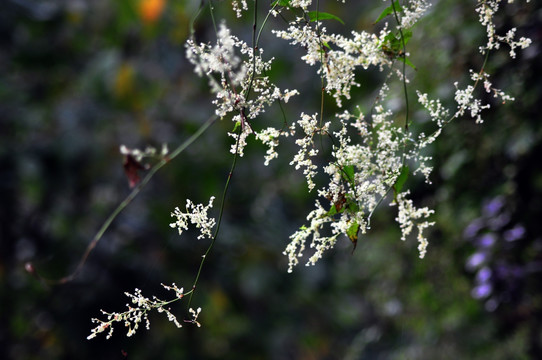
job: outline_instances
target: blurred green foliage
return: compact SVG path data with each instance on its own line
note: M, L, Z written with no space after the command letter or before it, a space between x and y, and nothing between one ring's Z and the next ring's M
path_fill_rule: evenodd
M426 258L419 261L414 240L403 243L393 221L394 211L383 206L373 218L371 234L360 239L352 256L350 240L344 239L317 266L286 273L287 263L281 252L311 206L314 194L307 194L303 178L288 165L292 144L283 144L281 158L263 167L263 149L252 143L236 169L225 207L225 219L217 243L204 267L193 305L202 307L201 328L189 326L178 329L158 314L151 317L151 327L127 339L118 325L112 339L85 340L100 309L120 312L127 301L122 292L140 288L147 295L168 296L159 283L174 283L189 288L207 244L186 233L181 237L169 227L170 212L189 198L199 203L221 192L229 170L230 122L218 123L183 154L164 168L113 224L91 256L80 276L66 285L45 287L23 269L28 260L46 277L61 277L72 271L103 220L129 192L118 146L138 147L181 144L213 111L205 81L197 78L184 57L184 44L189 32L189 20L197 10L197 1L83 1L7 0L0 15L0 357L4 359L122 359L125 352L130 359L536 359L542 355L542 297L539 277L542 270L542 205L541 131L538 105L542 100L540 40L542 32L540 4L506 4L499 22L503 28L518 27L518 31L533 39L533 46L512 62L506 60L506 49L491 55L488 70L494 82L517 98L515 102L491 108L482 126L467 118L450 124L433 148L435 170L430 187L412 176L406 182L418 202L436 207L436 225ZM411 73L413 86L450 98L454 81L483 63L476 49L484 37L470 1L441 1L434 5L429 16L414 32L409 44L410 59L418 70ZM500 248L487 254L493 274L505 263L523 271L511 282L495 282L488 297L475 298L476 274L465 265L480 246L464 236L464 229L483 216L485 203L501 195L509 221L495 228L488 215L486 233L496 234ZM282 86L294 78L302 95L284 107L289 119L308 107L319 108L320 82L312 69L296 60L300 52L264 33L261 44L268 56L277 56L272 76ZM321 8L345 21L346 27L335 21L325 22L332 30L370 29L383 8L364 2L321 1ZM378 71L358 74L364 85L352 95L364 110L371 108L376 84L382 79ZM235 19L227 0L215 3L217 18L224 18L240 37L250 38L251 18ZM196 36L201 42L214 39L209 13L205 10L196 21ZM274 106L254 127L281 121L280 109ZM526 231L518 241L506 242L504 234L519 223ZM182 302L172 310L181 318L186 311ZM329 100L325 110L328 115L337 111ZM285 26L279 19L272 19L274 27Z

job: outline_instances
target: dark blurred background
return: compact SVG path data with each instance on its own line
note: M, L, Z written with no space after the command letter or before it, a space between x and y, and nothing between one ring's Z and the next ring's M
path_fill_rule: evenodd
M137 147L169 145L172 149L190 136L214 112L206 81L196 77L184 56L184 43L200 1L166 0L71 1L4 0L0 18L0 359L124 359L193 359L542 359L542 136L539 105L542 101L541 63L542 14L540 2L504 4L497 22L500 33L517 26L519 35L531 37L534 44L511 61L505 49L491 54L487 68L495 85L516 97L516 101L499 105L489 95L484 100L492 104L482 126L467 118L453 122L431 149L435 167L430 186L413 177L406 182L417 204L436 208L435 225L425 260L418 259L416 238L403 243L394 220L394 208L381 207L373 219L371 233L361 238L353 255L349 239L343 239L315 267L300 266L287 275L287 259L281 254L291 234L303 223L316 195L307 193L303 177L288 164L296 149L289 143L280 146L281 156L267 167L263 166L264 148L251 141L237 167L226 203L222 231L204 267L193 305L202 307L201 328L188 325L179 330L161 314L151 314L151 330L140 329L131 339L119 323L112 338L86 339L100 310L123 311L128 300L122 293L139 288L148 296L170 297L159 283L173 283L190 288L207 243L188 233L181 237L168 226L174 206L184 206L187 197L200 204L221 193L233 158L228 153L231 139L225 135L233 126L227 119L214 125L189 149L161 170L128 208L113 223L76 279L64 285L47 287L24 270L28 261L44 276L58 279L74 270L87 245L106 218L130 191L123 169L119 146ZM425 21L416 27L408 50L418 71L410 70L412 102L415 88L452 100L454 81L464 81L469 68L478 69L483 60L477 49L485 40L471 1L436 1ZM303 52L265 32L260 44L268 57L276 56L271 76L280 86L292 88L291 77L302 94L285 105L286 117L293 120L302 112L319 111L320 79L298 59ZM370 30L383 7L381 3L321 1L320 9L337 15L347 23L325 22L332 31ZM369 110L383 75L376 70L358 74L362 87L355 90L351 104ZM216 18L225 20L239 37L250 40L252 18L236 19L227 1L216 2ZM215 39L208 8L196 21L196 36L201 42ZM272 106L253 127L281 126L280 107ZM418 129L431 131L425 113L416 111L412 116ZM172 306L179 319L186 315L186 301ZM287 27L283 20L273 18L266 29ZM325 109L328 117L337 111L329 97ZM404 98L398 98L396 113L404 117ZM260 1L260 20L269 3Z

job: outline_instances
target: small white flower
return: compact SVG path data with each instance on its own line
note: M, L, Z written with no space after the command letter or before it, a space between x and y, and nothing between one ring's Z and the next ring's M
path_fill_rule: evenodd
M210 239L212 238L212 230L216 224L216 219L208 217L208 212L210 208L212 208L215 197L212 195L207 206L200 204L195 205L191 200L187 199L186 204L186 212L182 212L178 207L171 214L172 217L176 217L177 221L170 224L170 227L179 229L178 230L180 236L183 231L188 229L189 223L195 225L200 231L199 239L206 237Z
M232 6L237 18L240 18L242 15L242 11L244 11L248 10L247 0L240 0L240 2L239 4L239 0L232 0Z
M430 215L434 214L434 210L431 210L426 207L422 208L418 208L414 207L412 200L405 198L409 193L407 191L398 195L397 198L398 214L396 220L399 224L402 232L401 240L406 240L407 236L411 233L414 226L416 226L418 231L418 237L419 245L418 249L420 258L425 257L428 242L423 233L425 229L435 224L434 222L430 222L426 220Z
M143 296L141 290L136 288L134 293L125 292L125 295L129 297L133 306L127 305L128 310L121 313L108 313L102 310L100 311L107 317L107 321L105 321L94 318L91 322L99 324L95 328L91 330L91 334L86 338L89 340L94 338L99 334L109 329L108 335L105 337L108 339L112 337L114 323L118 322L123 323L127 330L126 336L130 337L135 334L140 324L144 321L146 330L150 330L150 322L148 316L151 311L155 310L159 313L165 313L169 321L173 322L178 328L183 327L177 319L175 315L166 306L184 297L183 288L180 288L174 283L170 286L162 284L165 289L176 292L176 297L170 300L162 300L153 295L152 299ZM201 309L199 307L197 311L190 310L193 315L193 320L188 321L198 326L202 326L196 321Z
M201 307L198 307L197 310L190 308L189 311L192 315L192 319L189 321L195 324L199 327L201 327L201 325L197 320L198 317L201 311Z

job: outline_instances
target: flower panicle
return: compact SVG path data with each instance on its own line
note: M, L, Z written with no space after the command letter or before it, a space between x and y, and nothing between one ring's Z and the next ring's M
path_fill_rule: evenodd
M92 322L98 325L90 331L92 332L86 339L91 340L107 330L106 340L112 338L115 323L123 323L127 330L126 336L130 337L135 334L139 328L141 323L145 323L145 327L148 331L150 327L149 313L154 310L159 313L165 313L169 321L173 322L178 328L183 327L171 310L168 305L181 299L186 295L182 287L180 288L174 283L171 285L162 285L166 290L174 292L176 296L172 299L168 300L163 300L156 297L148 298L142 295L141 290L136 288L134 293L125 292L125 295L130 299L130 303L126 305L128 310L121 312L117 312L109 313L103 310L100 312L106 317L106 321L93 317ZM184 322L194 323L199 327L202 325L197 321L201 308L196 311L189 310L192 315L192 319Z

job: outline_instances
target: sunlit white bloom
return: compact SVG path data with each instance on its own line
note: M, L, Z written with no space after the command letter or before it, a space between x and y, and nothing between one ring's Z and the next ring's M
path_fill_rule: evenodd
M411 200L405 197L410 193L407 191L397 195L398 216L397 214L396 220L399 224L401 229L401 240L406 240L407 236L411 234L414 226L416 226L418 231L419 253L420 258L425 257L428 242L422 232L429 227L434 225L434 222L430 222L426 220L429 216L433 214L435 210L431 210L426 207L420 208L416 208Z
M190 39L186 44L188 60L195 65L195 70L198 75L208 77L211 90L215 95L215 99L211 102L216 106L216 113L221 119L233 113L232 122L241 124L241 133L228 133L236 142L231 146L231 151L243 157L247 137L253 133L251 122L264 112L266 108L275 102L281 100L286 103L293 96L299 93L294 89L287 89L283 91L270 81L267 72L271 70L272 58L266 61L262 59L263 51L262 47L255 49L233 35L223 22L221 23L217 37L217 44L213 46L206 44L197 45Z
M260 131L255 134L256 139L262 142L262 143L269 148L266 152L264 165L268 165L271 160L278 157L278 152L277 154L276 148L279 144L279 139L281 135L288 138L289 132L284 132L272 127L269 127Z
M315 208L307 217L309 224L304 225L290 237L290 242L284 252L289 258L289 272L298 264L307 246L314 251L307 261L307 265L314 265L326 250L332 249L340 236L347 236L355 245L358 237L366 233L370 226L371 214L394 184L402 169L404 145L410 135L394 124L391 111L385 109L382 104L375 105L369 124L360 110L357 114L352 114L347 111L337 115L337 120L342 125L340 129L329 134L329 123L326 127L326 133L334 138L332 150L333 160L322 169L327 176L327 184L318 189L318 196L327 199L326 203L316 201ZM297 155L296 165L303 164L311 155L312 138L308 136L295 142L301 147ZM310 135L320 131L315 115L311 117L303 114L300 121L306 135ZM311 190L315 185L312 177L307 177L307 184ZM388 90L385 85L380 94L385 96ZM356 130L354 138L349 132L352 128ZM412 152L412 158L416 159L416 153Z
M314 148L313 136L320 134L326 134L328 131L330 123L328 122L319 127L318 121L315 114L311 116L302 113L300 119L296 122L303 132L303 136L294 142L299 146L299 150L290 163L290 165L294 165L296 170L302 168L304 169L303 173L306 177L308 188L310 192L315 186L313 179L317 172L317 166L314 164L312 159L318 154L318 149Z
M199 327L201 327L201 325L197 320L198 317L201 311L201 307L199 307L195 310L191 308L190 307L189 311L192 315L192 319L186 322L190 322L195 324Z
M183 288L180 288L174 283L170 286L162 284L165 289L176 292L176 298L169 300L161 300L155 296L148 298L142 295L142 291L136 288L134 293L125 292L125 294L130 300L130 304L126 305L129 310L119 313L109 313L101 310L101 313L106 316L106 320L102 320L95 318L91 321L98 324L95 328L91 330L91 334L86 338L89 340L94 338L101 333L108 330L107 339L111 338L113 331L113 325L117 322L123 323L127 329L127 336L130 337L135 334L141 323L145 323L145 329L150 330L149 312L154 310L160 313L165 313L169 321L173 322L178 328L183 327L167 306L168 305L183 298L184 297ZM200 325L196 320L201 309L199 308L193 320L187 321Z
M169 152L167 144L163 143L161 149L158 156L158 149L151 146L147 146L144 150L142 150L135 148L131 149L124 145L120 145L119 152L123 155L131 155L137 162L141 162L145 158L161 157L165 157Z
M482 101L479 99L474 97L474 85L469 85L464 89L459 89L457 81L453 84L456 88L455 96L455 100L458 105L457 112L457 116L463 116L466 111L470 110L470 116L475 119L478 124L483 122L481 115L482 110L487 109L491 106L488 104L482 104Z
M236 13L236 17L239 18L242 16L242 11L244 11L248 10L247 0L232 0L232 7L235 13Z
M510 49L509 54L511 58L515 58L516 54L515 49L517 48L526 49L532 42L530 38L521 37L517 42L515 39L516 28L512 28L504 35L500 35L496 33L496 28L494 20L495 15L499 9L501 0L488 0L486 1L480 1L476 9L479 16L479 22L486 27L486 32L488 40L485 46L480 47L480 52L484 54L487 51L500 48L501 43L509 45Z
M307 9L312 3L312 0L291 0L289 5L292 7L298 7L303 9Z
M358 237L368 231L373 212L392 190L398 209L397 221L401 227L403 241L416 228L418 232L419 249L421 258L426 254L427 240L423 234L433 223L426 220L433 211L426 208L416 208L408 197L408 191L397 190L396 185L401 176L421 174L429 184L432 170L429 147L442 132L444 126L453 119L468 114L481 124L483 111L491 106L475 95L478 85L504 102L514 99L493 86L487 72L471 72L470 83L460 88L456 81L454 98L458 106L452 116L439 99L430 99L428 94L417 92L419 103L426 109L434 127L428 134L410 132L408 115L404 120L393 113L385 99L390 91L386 82L393 78L405 84L410 84L402 66L396 66L402 58L405 62L409 55L407 49L398 49L399 34L411 29L427 12L430 5L427 0L412 0L401 3L392 14L387 13L390 21L374 33L367 31L352 31L347 35L331 33L308 12L313 0L290 0L287 7L278 6L271 12L275 16L284 9L299 8L304 11L283 30L272 30L275 35L303 51L300 57L306 64L317 67L316 73L322 77L325 92L333 97L338 106L351 99L352 87L362 86L356 72L373 68L390 71L368 118L358 109L355 114L347 110L324 122L323 114L308 115L304 112L286 131L259 124L255 121L265 108L278 100L288 101L290 97L297 94L296 90L281 90L270 81L266 74L271 70L272 59L266 61L262 59L263 50L253 48L237 38L222 23L216 46L188 43L189 60L196 64L196 73L210 77L211 89L215 95L216 112L221 118L231 114L232 119L238 126L229 135L236 141L231 146L231 152L243 157L247 139L252 135L266 146L265 165L278 156L279 137L292 135L296 129L298 151L289 164L303 171L309 191L316 189L319 199L307 217L307 223L290 237L290 242L284 252L289 258L289 272L297 264L307 248L311 249L307 264L312 265L344 235L355 245ZM476 8L480 22L486 29L488 40L481 52L497 49L504 43L510 47L510 56L515 57L515 49L529 47L530 40L523 37L516 41L516 28L511 29L504 35L497 34L494 18L502 0L480 1ZM316 160L322 149L314 142L315 136L331 138L331 160L320 166ZM239 15L246 2L235 0L234 7ZM185 220L178 225L179 231L187 224Z
M428 111L432 121L436 123L439 128L443 126L447 120L449 116L449 110L443 106L439 99L432 99L430 100L427 93L421 93L420 91L416 91L418 98L418 102Z
M178 230L180 236L184 230L188 230L188 225L191 224L195 225L200 230L200 234L197 239L201 239L205 237L212 238L212 230L216 223L216 219L208 217L208 210L213 207L214 196L212 196L207 206L200 204L195 205L191 200L187 199L186 202L186 212L182 212L178 207L171 214L172 217L176 217L177 221L170 224L170 227L179 229Z
M350 38L337 34L328 35L326 28L320 25L316 27L309 23L305 23L303 18L298 18L296 22L291 23L287 30L281 31L274 30L275 35L282 39L289 40L292 45L301 45L307 52L300 58L311 66L321 63L317 73L323 76L326 81L325 90L335 98L338 106L342 106L342 98L350 99L351 86L360 86L355 79L355 70L360 67L364 69L375 66L381 70L392 65L393 61L381 50L389 31L385 28L377 35L363 31L361 32L352 31Z
M403 10L402 15L400 19L401 22L400 27L404 29L410 28L417 23L431 5L424 0L412 0L407 2L406 6L403 6Z

